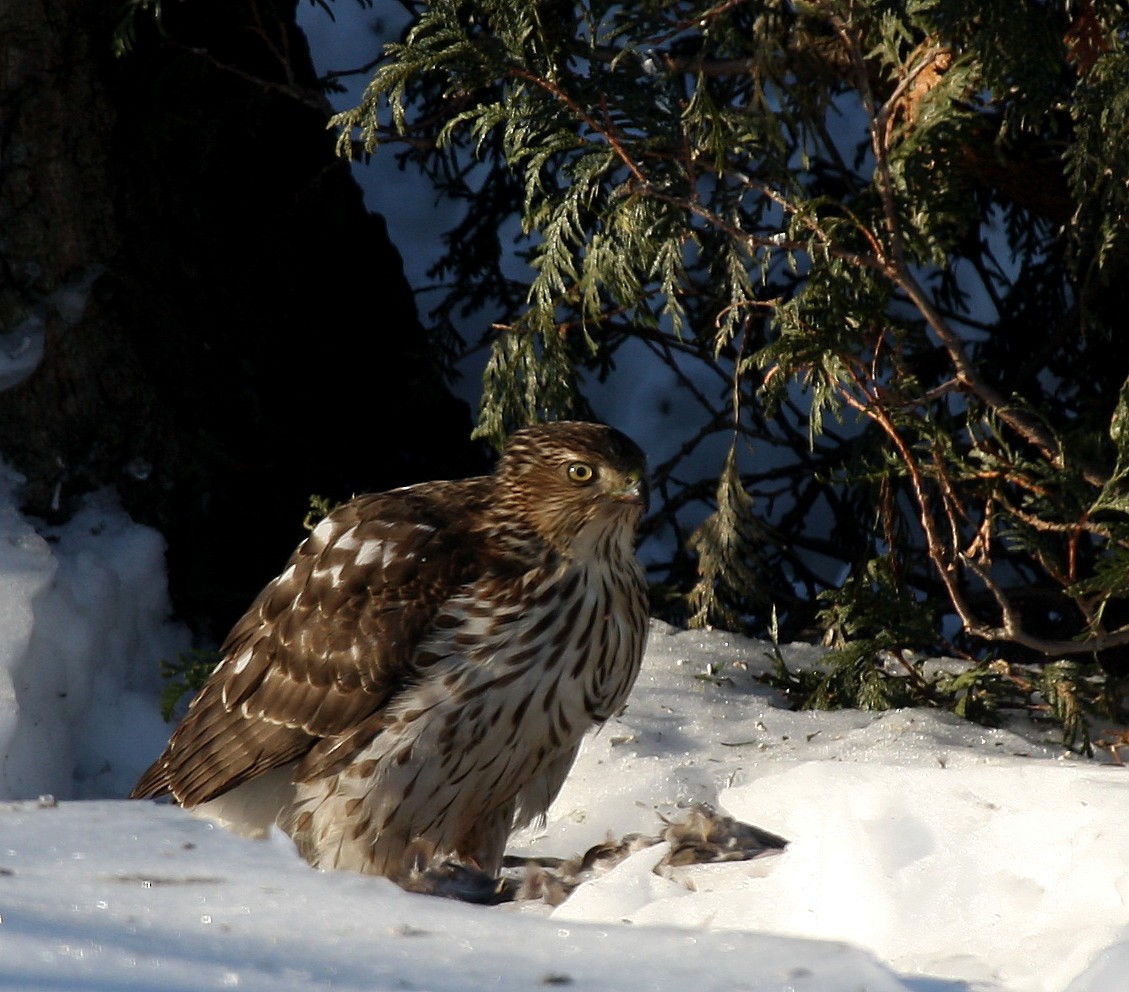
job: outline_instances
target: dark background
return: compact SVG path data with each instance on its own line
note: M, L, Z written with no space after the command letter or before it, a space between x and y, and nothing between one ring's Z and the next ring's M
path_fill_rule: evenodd
M174 608L199 634L218 639L297 544L312 493L337 502L354 494L431 478L473 475L489 467L486 449L470 442L471 411L449 391L449 349L422 327L396 251L379 216L368 212L347 166L336 156L304 38L294 26L295 3L164 4L159 21L141 11L123 26L119 4L7 5L0 15L0 231L0 334L18 331L29 316L46 322L46 357L28 380L0 394L0 452L25 477L24 508L46 519L64 519L84 492L113 484L131 515L166 535ZM77 320L57 304L60 287L90 285L87 304ZM114 43L130 39L129 52L116 57Z

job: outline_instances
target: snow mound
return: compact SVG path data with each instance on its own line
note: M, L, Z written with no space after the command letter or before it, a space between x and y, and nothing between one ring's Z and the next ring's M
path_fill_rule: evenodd
M1122 769L1067 766L1045 762L948 770L937 768L813 762L780 771L723 792L720 803L735 816L765 824L793 840L780 856L739 865L710 866L689 873L694 890L671 884L624 912L618 904L567 903L555 914L655 925L744 930L846 941L867 948L898 971L993 983L1008 990L1063 990L1123 930L1129 885L1129 854L1122 825L1129 819L1129 793ZM600 881L615 892L637 883L635 867L627 861Z
M173 808L137 803L87 802L42 809L31 803L0 809L3 832L0 854L5 909L0 927L0 989L159 989L165 992L201 992L232 988L270 992L331 987L346 992L521 990L555 987L623 992L688 989L698 992L905 992L910 988L864 952L840 944L667 928L632 928L556 923L404 893L382 878L311 871L287 843L246 841Z
M159 690L159 663L190 647L188 630L170 622L164 561L164 541L157 532L134 524L109 492L95 493L64 527L35 526L16 512L14 492L21 478L0 465L0 799L30 798L45 793L72 798L125 794L167 733L153 702Z
M1129 821L1129 780L1123 767L1078 759L1027 722L1010 729L986 729L936 711L791 713L755 676L771 667L771 645L719 632L683 632L655 622L642 675L625 713L588 741L545 825L519 834L514 846L524 854L572 853L604 840L608 831L655 833L659 815L678 815L678 807L701 800L791 840L785 852L743 863L706 865L657 876L652 870L663 850L643 850L580 889L551 915L556 920L676 926L715 931L738 930L845 941L868 949L901 974L936 976L968 988L1031 992L1107 992L1128 987L1119 969L1129 921L1129 853L1122 824ZM787 645L781 649L790 667L810 663L819 651L808 645Z

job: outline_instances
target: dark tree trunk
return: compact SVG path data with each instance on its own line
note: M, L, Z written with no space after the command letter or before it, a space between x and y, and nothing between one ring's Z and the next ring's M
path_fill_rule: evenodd
M24 505L39 516L64 516L81 493L111 483L131 513L167 534L174 601L188 619L214 636L220 634L301 536L300 524L311 492L335 499L428 477L464 475L483 468L483 453L469 443L470 413L445 387L445 351L420 325L399 258L380 218L367 212L347 166L335 158L321 97L291 2L165 4L161 28L139 13L134 48L122 59L111 52L119 4L54 2L0 4L0 348L13 354L45 337L45 356L28 378L0 393L0 453L27 477Z

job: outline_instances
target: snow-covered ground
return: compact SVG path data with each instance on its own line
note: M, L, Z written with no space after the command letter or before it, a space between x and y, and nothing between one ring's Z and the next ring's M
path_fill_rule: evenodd
M597 992L898 992L1126 992L1129 984L1129 769L1069 755L1030 722L990 731L932 711L794 713L754 677L771 667L770 646L719 632L680 632L656 623L642 674L625 713L588 741L546 824L513 837L514 853L568 856L632 831L653 834L686 804L703 801L791 840L785 852L751 861L654 871L664 846L646 848L581 887L562 906L475 907L402 892L386 880L310 870L280 834L264 842L244 840L171 807L122 799L170 733L158 714L159 662L191 647L189 632L170 620L160 535L131 523L109 492L94 495L68 525L49 529L20 517L13 494L19 479L0 465L0 990L313 990L519 990L560 987ZM386 162L361 174L372 207L385 213L413 285L421 286L452 208L434 204L423 182ZM607 415L660 459L685 411L659 414L675 387L636 374ZM371 10L338 4L336 29L317 5L302 6L319 64L336 70L372 57ZM19 380L39 361L41 329L30 324L0 356L0 388ZM789 644L783 654L792 666L815 664L819 649ZM356 77L339 105L353 103L364 80Z
M752 861L652 871L664 849L647 848L580 888L561 906L476 907L402 892L386 880L310 870L281 835L263 843L241 839L172 807L121 800L169 732L157 714L157 661L189 646L188 634L168 620L160 536L129 521L108 493L95 496L65 528L37 528L14 510L11 472L0 488L0 989L45 990L365 989L512 990L560 986L588 990L669 989L818 992L1121 992L1129 987L1129 771L1065 754L1031 724L990 731L930 711L793 713L753 677L770 666L768 645L717 632L680 632L656 623L642 675L625 714L589 740L546 825L513 838L515 853L571 855L613 834L658 832L659 814L678 815L678 805L701 800L790 839L788 850ZM796 644L783 649L789 665L813 664L819 649Z

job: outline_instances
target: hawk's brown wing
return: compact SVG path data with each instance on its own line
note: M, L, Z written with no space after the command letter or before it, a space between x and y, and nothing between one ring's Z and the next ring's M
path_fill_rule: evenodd
M487 492L488 479L432 484L357 498L328 515L295 552L283 573L266 587L226 639L221 662L195 699L160 757L141 778L132 795L137 798L170 793L181 805L194 806L304 754L320 740L377 733L380 709L410 673L414 648L439 608L453 592L482 572L482 549L476 549L467 534Z

